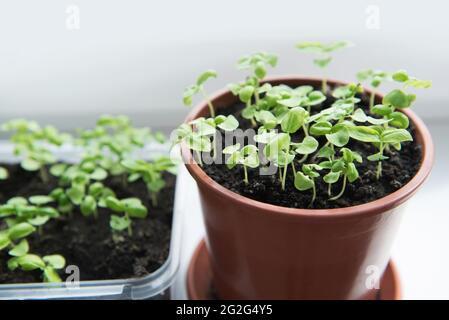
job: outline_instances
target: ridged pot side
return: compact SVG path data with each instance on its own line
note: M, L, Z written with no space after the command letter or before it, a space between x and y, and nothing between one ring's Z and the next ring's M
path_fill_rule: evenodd
M346 208L330 209L298 209L275 206L250 199L237 194L223 187L209 177L193 160L190 152L184 144L182 148L182 155L187 168L198 184L206 230L206 239L211 258L215 286L218 296L223 299L358 299L375 297L376 291L368 289L374 277L383 273L390 257L390 250L401 219L403 204L418 190L430 173L434 156L433 144L429 132L421 120L410 110L403 110L416 127L416 142L422 145L423 155L420 168L415 177L399 190L383 198L361 205ZM285 84L293 87L307 84L319 87L321 79L287 76L266 79L273 84ZM213 105L219 108L230 106L239 99L226 89L212 96ZM188 115L187 122L207 114L207 103L201 103ZM327 80L330 85L345 85L341 81ZM382 96L377 94L376 99L381 100Z

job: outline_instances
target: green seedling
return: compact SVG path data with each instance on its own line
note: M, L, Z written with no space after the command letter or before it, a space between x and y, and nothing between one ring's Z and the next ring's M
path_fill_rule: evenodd
M260 81L265 77L267 73L267 69L269 66L274 67L277 65L277 57L276 55L264 52L259 52L254 54L245 56L239 59L237 65L238 69L245 70L251 70L251 74L249 77L249 79L253 80L255 87L259 87ZM256 99L258 99L258 93L256 89L255 91L256 95Z
M35 254L28 253L29 249L28 241L23 240L8 253L13 257L8 260L7 266L9 270L13 271L19 268L24 271L28 271L41 270L44 282L54 283L63 282L56 270L64 268L66 263L65 259L63 256L56 254L52 255L48 255L41 257Z
M271 89L271 85L267 83L261 86L260 85L261 80L265 77L269 66L275 67L277 63L277 58L275 55L263 52L257 53L240 58L237 64L238 69L245 70L251 70L251 74L247 77L246 81L227 85L234 95L239 96L240 99L246 106L241 115L246 119L250 120L254 128L256 126L255 119L254 121L255 112L261 110L265 102L261 101L260 95ZM254 98L254 105L253 102L253 96Z
M77 142L83 147L85 154L82 158L95 163L95 168L100 167L113 176L123 175L125 170L121 165L121 161L133 156L133 154L142 150L149 142L154 141L163 143L165 139L163 135L159 131L153 134L149 128L134 128L129 118L125 116L117 116L103 115L97 120L96 127L92 130L85 130L80 132L80 137ZM126 179L124 176L123 181L126 188Z
M416 100L416 95L404 91L409 87L412 87L420 89L425 88L430 88L432 84L431 81L425 80L420 80L409 76L405 71L401 70L393 73L392 78L395 81L403 84L403 89L395 89L388 93L383 99L382 104L375 105L371 108L371 112L375 114L383 117L389 121L389 125L397 128L404 129L408 128L409 124L409 119L404 113L396 111L398 109L404 109L410 107L412 103Z
M64 213L71 212L73 205L80 206L82 214L86 216L93 215L97 218L97 199L87 192L93 183L105 180L109 173L99 165L98 160L103 158L100 156L85 156L79 164L71 165L61 164L57 164L51 167L50 171L54 176L59 177L60 183L64 188L54 190L51 196L57 201L60 208Z
M370 84L373 89L377 89L384 81L391 80L391 75L386 72L378 70L368 69L361 71L357 73L357 79L360 81L369 81ZM370 107L371 109L374 105L375 97L375 92L376 91L372 90L370 96Z
M237 165L242 165L244 172L244 178L243 180L245 184L249 184L248 176L248 172L247 168L257 168L260 163L259 159L258 150L256 146L252 145L247 145L242 148L238 142L237 144L226 147L222 152L227 155L229 155L228 159L226 160L226 164L229 169L233 168Z
M206 81L210 78L217 78L217 73L213 70L208 70L203 73L197 78L196 84L190 86L185 89L183 95L183 103L187 106L191 106L193 97L200 92L206 100L209 108L210 116L215 118L215 112L214 107L206 92L205 93L204 85Z
M36 231L36 228L28 222L20 222L22 223L17 223L8 227L8 229L2 230L0 232L0 250L7 248L13 250L17 245L17 241L27 237L27 236Z
M347 148L343 148L339 151L342 155L341 158L330 161L325 161L320 163L319 165L321 168L331 170L323 178L324 181L330 185L332 185L339 181L341 178L343 179L341 191L335 196L330 198L329 200L334 201L340 198L344 194L348 180L351 183L359 178L359 173L354 163L354 162L363 163L362 157L358 153L351 150Z
M134 182L140 179L144 181L150 194L152 201L152 205L156 207L158 204L158 195L160 191L165 185L165 181L163 177L163 172L172 172L175 168L175 164L169 158L165 157L160 157L150 162L147 162L143 160L125 160L121 163L128 171L128 182Z
M12 132L11 139L15 146L14 151L15 154L22 157L21 165L24 170L29 171L39 171L41 179L44 184L48 182L49 178L46 166L55 162L56 162L56 158L49 148L52 147L58 147L70 139L69 135L60 133L57 129L52 126L41 127L34 121L30 121L23 119L15 119L3 124L2 129L8 132Z
M124 214L121 216L113 214L110 219L110 226L113 230L120 231L127 229L129 236L132 236L132 222L131 218L143 219L147 217L148 211L146 207L142 203L140 199L136 198L128 198L120 200L112 196L106 197L106 204L108 208L115 212Z
M332 60L332 56L330 54L335 51L352 45L346 41L340 41L326 44L319 42L302 42L297 44L296 48L302 51L306 51L314 53L319 56L313 60L314 64L320 68L324 69L329 65ZM325 76L322 81L322 91L325 95L327 91L327 81Z
M39 227L39 233L41 234L43 225L52 218L58 218L60 214L57 210L52 207L46 205L54 201L50 196L33 196L27 199L20 197L11 198L6 204L0 206L0 218L7 218L7 223L10 228L13 228L13 231L17 229L21 230L25 230L24 233L35 231L35 227ZM15 226L19 224L19 228Z
M316 188L315 179L321 175L317 171L322 170L321 166L314 164L304 164L302 167L302 171L298 171L295 175L294 186L300 191L304 191L312 189L312 198L309 207L312 206L316 198Z
M280 169L282 168L282 172L280 171L280 176L281 186L282 190L285 190L285 186L288 167L293 161L295 157L295 152L291 148L291 138L289 134L285 133L280 133L273 136L264 148L263 152L266 158L273 163Z
M372 155L368 156L368 160L373 161L378 161L376 175L378 180L382 174L382 161L389 158L383 154L387 146L392 145L397 150L401 150L401 142L414 141L411 135L406 129L386 128L383 126L355 126L348 129L351 137L356 140L368 143L373 143L378 148L378 152Z
M202 166L202 159L201 152L210 152L215 150L215 144L211 140L215 136L217 128L229 132L235 130L239 124L236 118L233 115L225 116L220 115L214 118L198 118L188 124L181 124L176 131L176 136L173 142L174 145L184 142L190 150L194 151L199 165Z

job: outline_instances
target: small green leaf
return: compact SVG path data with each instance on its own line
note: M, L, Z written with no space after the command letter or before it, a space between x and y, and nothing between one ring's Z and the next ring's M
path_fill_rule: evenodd
M406 82L409 78L409 77L406 71L402 70L400 70L396 72L392 75L393 80L400 82Z
M312 188L314 184L313 180L309 177L303 174L302 172L298 171L295 177L294 184L296 189L297 189L300 191L304 191Z
M210 152L212 148L212 145L209 139L209 138L195 134L193 134L186 139L186 143L190 149L195 151Z
M202 86L209 78L216 78L217 76L217 72L214 70L207 70L199 76L196 82L197 87L198 86Z
M7 233L0 232L0 250L2 250L10 245L11 241L9 238Z
M382 142L387 143L393 143L391 144L398 143L408 141L413 141L413 139L411 135L407 130L403 129L391 129L383 132L381 138Z
M203 118L199 118L199 119L194 120L193 124L195 125L196 130L196 134L200 136L209 136L215 134L216 130L215 127L215 123L211 123L207 120Z
M41 165L40 163L32 159L28 158L26 159L24 159L21 163L22 168L27 171L36 171L40 169Z
M10 239L14 241L23 238L27 236L36 230L36 228L30 224L25 222L23 222L15 225L8 229L8 235Z
M349 181L350 182L352 183L353 182L359 178L359 174L354 164L355 163L349 163L347 169L346 174Z
M28 200L23 197L13 197L7 201L7 204L17 206L24 206L28 204Z
M376 142L380 142L380 137L378 132L374 129L370 127L362 126L352 126L348 128L350 137L356 140L364 142L369 142L373 143Z
M102 180L106 179L108 175L106 170L102 169L104 168L96 167L93 172L90 174L90 178L94 180Z
M32 196L29 198L29 202L32 204L37 205L44 205L55 201L53 197L49 196L39 195L35 195L37 196Z
M291 109L290 109L287 113L282 119L281 123L281 127L283 131L289 133L293 133L295 132L304 125L305 119L307 115L307 111L301 107L296 107Z
M318 58L313 60L314 64L319 67L322 68L324 68L332 61L332 57L326 57L328 58L318 59Z
M194 85L193 85L188 87L184 90L183 97L183 101L184 105L189 106L193 105L192 104L192 96L198 93L200 88L198 86Z
M8 269L11 271L12 271L16 270L19 266L19 265L18 261L19 257L13 257L9 259L8 258L7 265Z
M252 86L244 86L239 92L239 97L242 102L247 103L251 98L254 92L255 88Z
M256 146L252 145L247 145L242 148L241 152L242 158L243 156L242 164L249 167L253 168L257 168L258 167L260 163L258 154L258 150Z
M384 97L382 102L383 104L392 105L393 107L402 109L403 108L407 108L410 106L414 99L408 95L403 91L398 89L395 89L389 93Z
M125 210L129 215L129 216L134 218L138 218L142 219L147 217L148 211L146 207L142 205L136 205L132 206L126 206Z
M393 112L393 108L392 107L388 105L379 104L377 105L376 105L371 108L371 112L378 115L383 116L387 116Z
M85 189L83 185L74 184L71 188L68 189L66 193L67 195L74 204L79 205L80 205L84 197L85 193Z
M50 218L50 217L45 215L43 216L37 216L33 218L27 220L27 222L33 225L34 226L40 226L45 224Z
M271 112L264 110L255 113L256 120L263 124L264 127L268 130L275 128L277 124L277 119Z
M93 214L97 209L97 205L96 201L94 197L90 195L87 195L83 200L80 206L81 211L84 216L87 216Z
M43 260L38 256L33 254L26 254L26 255L19 257L18 256L17 262L21 269L25 271L31 271L37 269L41 269L42 271L45 267L45 264Z
M349 141L350 136L349 135L349 131L345 126L341 125L337 125L332 128L332 129L331 133L327 134L326 135L327 140L334 145L338 147L342 147L348 143Z
M406 81L406 86L411 86L418 89L423 89L430 88L432 85L432 81L427 80L409 79L410 80Z
M55 269L61 269L65 267L66 263L66 261L64 257L60 255L56 254L52 255L48 255L43 257L42 260L49 266Z
M238 120L232 115L230 115L226 117L224 121L216 125L219 127L219 128L225 131L232 131L238 128L239 124Z
M26 239L22 239L19 243L20 244L15 245L8 253L12 256L19 257L24 255L28 253L29 249L29 245L27 240Z
M335 172L331 171L323 177L323 179L326 183L331 184L335 183L339 180L341 173L342 172Z
M62 175L65 171L68 165L60 163L59 164L55 164L50 167L50 173L54 176L58 177L62 176Z
M388 157L383 155L379 153L378 153L371 155L366 158L370 161L380 161L387 160L388 158Z
M309 136L306 136L302 142L294 146L296 146L296 147L295 151L300 154L307 155L305 154L310 154L316 151L319 145L318 141L313 137Z
M110 227L114 230L121 231L129 227L131 223L131 220L125 216L121 217L117 215L111 215L110 220Z
M118 199L111 196L108 196L105 200L107 208L117 212L124 212L125 208L125 205L119 200Z
M238 144L228 146L223 149L222 153L225 154L232 154L240 150L241 145L239 144L241 143L236 143Z
M331 147L327 146L323 146L319 151L318 153L318 157L323 158L328 158L328 159L332 157L335 153L335 152Z
M324 135L330 133L332 129L332 125L330 122L326 121L321 121L312 125L309 130L311 134L317 136Z
M409 127L409 120L407 116L401 112L394 112L388 115L389 119L391 119L390 124L392 126L397 127L395 128L405 129Z

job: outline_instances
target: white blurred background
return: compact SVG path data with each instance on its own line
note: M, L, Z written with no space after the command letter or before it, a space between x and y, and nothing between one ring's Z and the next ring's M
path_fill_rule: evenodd
M242 55L262 50L273 52L279 55L279 65L271 74L297 73L307 75L319 75L320 71L312 65L310 55L297 52L294 46L295 42L306 40L350 40L357 46L337 53L328 71L330 77L354 81L356 71L368 67L389 70L406 69L414 76L435 81L433 89L421 93L415 106L420 115L427 119L440 119L449 116L445 73L449 68L449 56L447 11L449 6L442 0L413 1L345 0L333 1L237 0L215 1L205 0L169 1L43 0L0 0L0 120L20 116L32 117L45 122L55 122L63 129L92 125L92 116L104 113L125 113L133 117L137 124L168 130L181 121L188 111L179 101L183 88L193 82L197 75L206 69L213 68L219 72L219 78L211 82L208 88L212 91L241 78L243 74L234 68L236 59Z
M256 0L125 1L87 0L0 0L0 122L19 116L54 124L66 130L93 125L95 117L103 113L123 113L131 116L137 125L147 125L167 132L180 123L189 110L180 103L183 88L192 83L199 73L210 68L218 70L219 78L210 82L207 88L210 92L242 78L243 74L234 68L236 59L244 54L265 50L279 55L279 65L271 74L296 73L306 75L320 75L320 71L313 66L309 55L297 52L293 47L296 42L306 40L334 41L349 40L357 46L336 53L328 72L329 77L355 81L355 72L365 68L375 68L391 71L403 68L416 77L433 80L433 89L418 91L418 100L413 107L429 126L436 142L437 158L433 176L420 194L411 201L393 252L401 273L405 298L449 298L448 208L444 202L449 192L447 137L449 133L449 98L446 77L449 70L448 14L449 4L440 0L413 1L409 0L306 0ZM194 203L185 227L186 247L181 270L185 271L191 252L202 234L201 220ZM178 283L181 297L184 280L181 276Z

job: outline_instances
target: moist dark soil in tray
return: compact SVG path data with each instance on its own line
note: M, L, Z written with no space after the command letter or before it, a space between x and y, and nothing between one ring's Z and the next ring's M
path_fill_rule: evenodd
M373 145L352 140L346 145L352 150L361 154L363 158L363 163L356 164L361 178L347 185L344 195L336 201L329 201L327 191L328 185L320 178L316 181L317 197L312 207L309 207L312 197L312 190L300 192L294 186L294 178L290 167L288 173L285 191L282 192L278 174L270 175L260 175L259 169L248 168L249 184L245 185L243 181L243 167L237 166L230 171L225 164L204 164L203 169L210 177L223 186L232 191L249 198L274 205L295 208L310 208L319 209L348 207L366 203L383 197L401 188L415 175L419 168L422 156L421 146L414 141L402 143L402 149L399 153L392 149L390 153L384 152L390 159L383 161L382 177L377 181L376 174L376 162L367 161L366 157L377 152ZM245 106L241 103L237 103L231 106L223 106L217 105L217 114L228 115L232 114L237 118L240 124L240 129L246 130L252 128L250 122L241 116L241 112ZM336 100L328 93L327 100L320 106L312 107L312 114L329 107ZM369 111L369 97L363 94L358 96L362 101L357 105L367 113L376 118ZM341 181L333 185L332 194L336 195L341 191ZM301 141L305 137L300 129L300 133L291 138L295 141ZM324 159L317 158L312 162L313 156L312 154L305 163L318 163ZM415 140L415 131L413 123L410 123L409 131ZM326 137L319 137L320 146L324 145ZM302 166L294 161L297 169ZM226 139L222 139L224 149Z
M139 197L147 207L149 213L146 219L133 219L133 234L130 238L126 232L113 233L109 225L110 210L99 208L97 220L93 217L84 217L78 210L74 210L71 217L67 216L51 220L45 224L41 236L36 232L27 238L30 245L30 253L35 253L40 255L53 254L62 254L66 259L67 265L77 265L80 271L80 280L102 280L131 278L144 276L158 269L168 258L171 234L175 183L176 177L168 172L165 177L167 185L159 194L157 207L153 207L145 185L141 182L131 183L124 189L121 177L108 178L104 183L115 191L119 198L134 197ZM24 171L17 165L9 165L2 164L10 172L10 179L0 182L0 203L5 203L10 197L19 196L46 195L58 185L55 178L48 184L44 185L37 174ZM7 266L8 255L4 249L0 254L0 283L21 283L42 282L41 272L8 271ZM64 270L60 274L64 280ZM0 221L0 229L4 228Z

